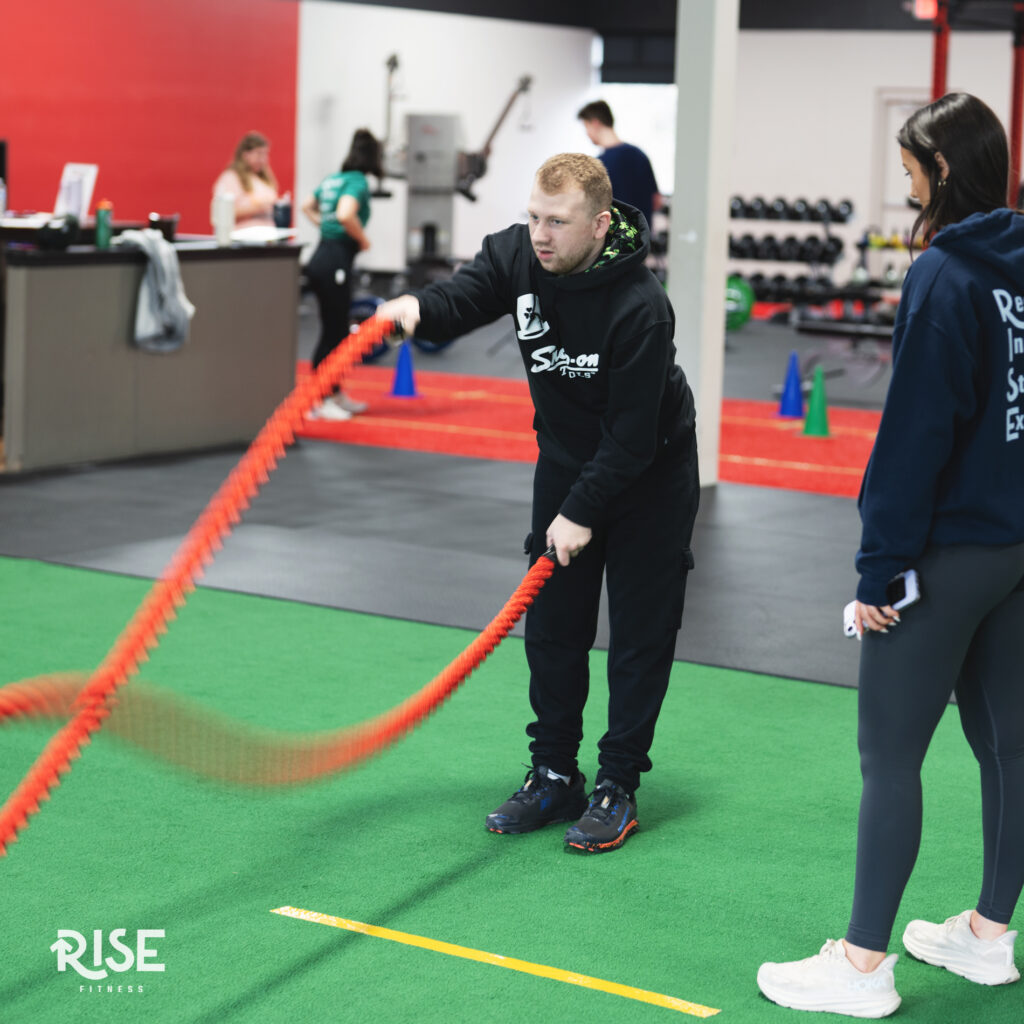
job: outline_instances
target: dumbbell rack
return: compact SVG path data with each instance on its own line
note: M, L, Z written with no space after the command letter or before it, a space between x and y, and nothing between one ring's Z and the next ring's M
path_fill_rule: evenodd
M735 195L730 204L730 219L770 225L803 223L820 227L822 235L808 235L798 239L793 233L780 241L772 232L756 237L750 230L741 235L731 232L729 258L747 265L754 261L767 269L777 267L779 263L800 263L808 267L810 274L790 277L778 272L771 279L761 269L746 278L759 301L791 303L795 305L818 304L834 299L865 298L864 289L837 287L832 279L831 269L844 253L844 240L830 230L834 225L846 225L853 216L853 204L845 200L835 203L822 198L812 205L807 200L799 199L790 202L780 197L769 203L759 196L748 202Z

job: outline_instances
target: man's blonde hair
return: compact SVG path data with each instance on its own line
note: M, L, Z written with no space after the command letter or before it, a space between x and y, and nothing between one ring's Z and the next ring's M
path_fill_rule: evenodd
M612 186L604 165L597 158L579 153L562 153L551 157L540 167L536 175L537 183L545 194L554 195L577 188L582 190L587 200L592 216L612 208Z

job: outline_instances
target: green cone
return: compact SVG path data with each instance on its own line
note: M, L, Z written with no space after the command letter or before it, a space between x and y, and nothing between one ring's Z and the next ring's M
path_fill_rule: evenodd
M807 436L828 437L829 433L824 377L822 366L818 365L815 370L811 394L808 405L808 410L804 426L803 434Z

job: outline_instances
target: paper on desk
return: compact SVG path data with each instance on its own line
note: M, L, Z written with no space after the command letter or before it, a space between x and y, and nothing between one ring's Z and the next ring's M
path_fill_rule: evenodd
M231 232L231 241L243 244L258 245L286 240L296 234L295 228L279 228L272 226L256 225L236 229Z

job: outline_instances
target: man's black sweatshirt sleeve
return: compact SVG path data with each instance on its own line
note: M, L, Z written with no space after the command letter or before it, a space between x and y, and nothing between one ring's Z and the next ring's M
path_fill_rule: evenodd
M493 236L486 236L481 250L471 262L463 266L447 281L434 283L415 293L420 303L420 324L416 333L427 341L444 342L461 336L479 327L492 322L510 310L504 295L510 279L508 271L497 266Z

